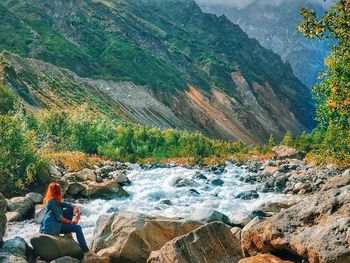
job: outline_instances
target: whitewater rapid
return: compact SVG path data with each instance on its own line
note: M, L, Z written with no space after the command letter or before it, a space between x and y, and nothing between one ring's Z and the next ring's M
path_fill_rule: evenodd
M82 215L80 223L82 226L88 242L91 242L96 222L100 215L111 214L117 211L137 212L154 216L163 216L171 218L182 218L195 220L202 219L204 215L214 210L218 211L228 216L232 222L238 222L246 217L255 209L261 205L268 202L283 202L292 200L293 196L274 193L259 193L259 199L249 200L236 199L235 196L244 191L251 190L255 190L258 184L243 183L239 178L250 173L246 170L230 163L223 174L219 175L206 171L198 169L189 169L181 167L165 168L159 168L148 170L143 169L137 165L132 166L132 170L128 171L128 176L132 183L124 188L130 195L130 197L125 198L117 198L110 200L105 200L99 199L87 201L81 201L75 200L74 202L80 210ZM5 240L10 239L16 236L20 236L28 241L32 235L38 232L39 227L31 220L18 223L9 224L6 231ZM176 182L182 179L188 179L191 185L182 187L177 187ZM212 179L220 178L224 182L222 186L216 186L211 183ZM196 174L200 173L208 179L194 179Z

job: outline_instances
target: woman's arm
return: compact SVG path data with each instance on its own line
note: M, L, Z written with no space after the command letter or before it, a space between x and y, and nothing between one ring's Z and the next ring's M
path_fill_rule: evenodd
M50 200L48 203L48 207L52 212L56 220L62 223L66 224L70 224L71 222L71 220L69 220L63 217L62 211L59 209L58 204L54 201L56 200Z

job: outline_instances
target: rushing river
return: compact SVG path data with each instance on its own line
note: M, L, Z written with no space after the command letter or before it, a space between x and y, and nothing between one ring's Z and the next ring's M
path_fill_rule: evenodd
M75 203L80 208L82 215L80 223L83 227L87 240L91 241L96 222L100 215L110 214L116 211L125 211L138 212L154 216L160 215L172 218L176 217L180 217L193 220L200 219L209 211L216 210L228 216L234 223L243 219L262 204L268 202L286 201L291 200L291 196L273 193L259 193L260 198L246 201L241 199L236 199L235 196L241 192L256 189L257 184L244 183L238 179L248 173L248 171L231 164L226 167L226 172L220 175L205 171L196 169L188 169L180 167L168 168L160 168L149 170L142 169L138 166L134 166L133 169L128 172L128 176L132 184L123 188L131 195L127 198L117 198L110 200L103 200L99 199ZM24 237L28 241L31 236L38 231L39 226L32 221L27 221L8 225L5 240L18 236ZM190 180L190 185L181 187L177 187L175 183L182 179ZM219 177L225 183L221 186L216 186L209 182ZM204 175L207 179L193 179L197 171Z

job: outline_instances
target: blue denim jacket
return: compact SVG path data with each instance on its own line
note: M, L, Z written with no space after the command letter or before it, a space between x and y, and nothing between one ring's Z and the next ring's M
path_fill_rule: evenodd
M54 199L53 199L46 203L46 205L44 211L45 216L43 221L41 224L40 229L40 233L51 235L57 235L60 233L62 224L60 221L64 216L64 210L72 210L73 206L69 203L63 202L59 205L56 203Z

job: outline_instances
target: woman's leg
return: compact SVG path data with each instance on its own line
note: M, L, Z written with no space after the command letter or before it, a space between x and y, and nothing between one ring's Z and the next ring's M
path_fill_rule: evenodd
M86 243L85 238L83 233L82 228L80 225L68 224L62 224L61 231L60 233L62 234L71 233L76 233L76 236L79 243L81 247L84 252L88 252L89 250L89 249Z

